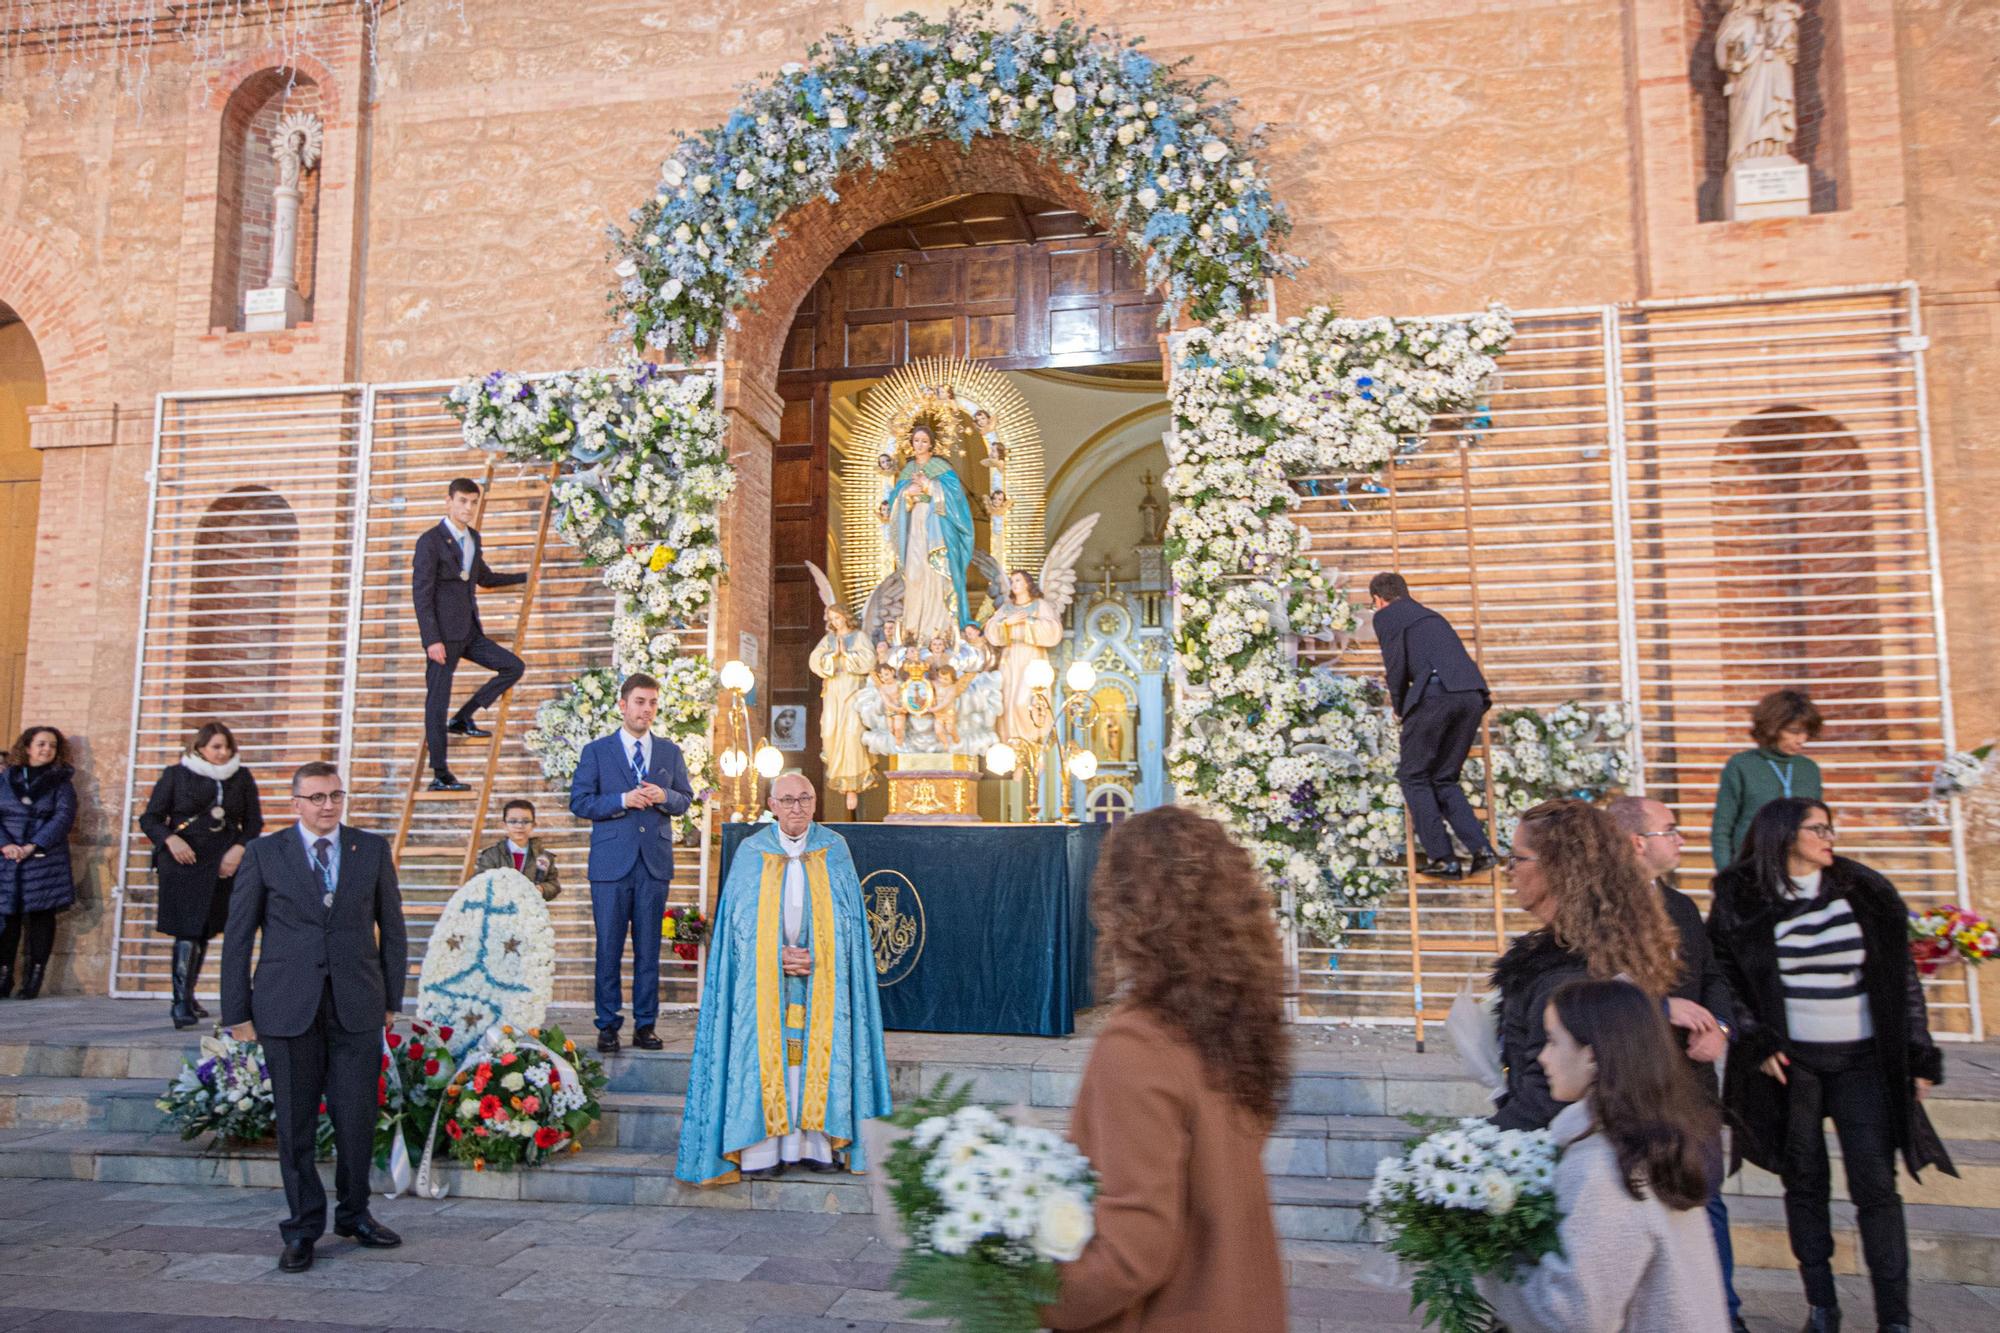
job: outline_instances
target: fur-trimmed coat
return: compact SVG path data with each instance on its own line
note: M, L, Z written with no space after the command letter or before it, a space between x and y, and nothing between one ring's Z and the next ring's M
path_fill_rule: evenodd
M1708 929L1715 956L1737 1000L1737 1024L1725 1074L1724 1099L1732 1125L1732 1171L1745 1159L1774 1173L1782 1168L1788 1123L1787 1088L1759 1068L1771 1054L1791 1048L1775 935L1778 911L1760 902L1751 870L1733 866L1716 876ZM1845 897L1862 933L1864 944L1863 981L1895 1136L1913 1177L1926 1165L1957 1174L1942 1141L1914 1093L1914 1078L1943 1082L1942 1056L1928 1030L1926 1005L1909 946L1906 908L1893 886L1882 875L1857 861L1837 856L1822 877L1821 893Z
M1493 1121L1502 1128L1531 1130L1548 1127L1566 1104L1555 1099L1537 1059L1548 1038L1543 1018L1549 1001L1563 984L1590 977L1586 959L1558 943L1546 926L1518 937L1496 965L1491 980L1501 996L1498 1024L1501 1057L1506 1081Z

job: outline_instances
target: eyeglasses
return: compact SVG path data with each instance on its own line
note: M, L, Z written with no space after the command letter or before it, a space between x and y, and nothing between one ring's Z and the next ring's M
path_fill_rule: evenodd
M1535 862L1540 858L1534 856L1515 853L1510 853L1504 859L1504 864L1510 872L1520 864Z
M317 808L322 808L343 803L347 798L347 792L338 790L329 793L295 794L293 799L307 803Z
M532 818L508 818L503 820L503 824L507 827L532 827L536 821Z
M797 808L809 806L815 801L815 795L802 795L790 797L771 797L772 804L793 808Z
M1836 839L1836 831L1832 825L1823 823L1802 825L1801 832L1813 834L1823 840L1831 842Z
M1657 831L1645 832L1638 835L1643 838L1657 838L1666 837L1678 840L1682 839L1684 835L1677 825L1670 825L1667 829Z

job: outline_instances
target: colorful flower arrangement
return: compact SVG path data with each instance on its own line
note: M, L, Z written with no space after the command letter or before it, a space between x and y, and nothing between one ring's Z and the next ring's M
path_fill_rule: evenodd
M565 694L544 704L523 741L552 783L567 786L583 744L617 727L617 687L626 675L641 670L661 679L662 695L653 730L681 744L697 789L705 784L691 739L705 736L716 687L707 659L682 652L682 632L701 623L713 602L715 583L723 568L718 514L735 482L726 451L714 377L703 373L676 379L647 362L632 361L611 369L587 369L533 380L501 371L457 385L446 398L468 445L526 464L562 463L566 469L551 486L555 526L616 593L612 666L583 673Z
M1488 1333L1493 1311L1475 1285L1480 1276L1504 1276L1561 1248L1553 1180L1558 1152L1549 1131L1502 1130L1481 1119L1465 1119L1420 1141L1400 1157L1384 1158L1377 1166L1365 1213L1384 1227L1387 1251L1416 1270L1409 1281L1412 1312L1422 1309L1424 1326L1436 1324L1441 1333Z
M1973 966L1980 965L2000 950L2000 937L1991 922L1964 906L1941 906L1910 914L1909 926L1912 954L1920 972L1926 976L1934 975L1945 962L1955 959Z
M231 1147L263 1142L275 1136L276 1114L272 1087L260 1042L243 1042L220 1030L200 1040L198 1056L186 1058L178 1075L155 1104L184 1141L212 1133L218 1146ZM330 1153L332 1130L322 1103L317 1135L321 1156Z
M890 1150L885 1171L907 1245L894 1276L897 1289L923 1316L945 1318L968 1333L1028 1333L1041 1327L1039 1309L1056 1298L1061 1282L1056 1264L1077 1259L1094 1233L1095 1175L1086 1159L1060 1135L1037 1127L1020 1125L968 1100L968 1086L951 1092L941 1083L931 1094L900 1109L890 1122L910 1132Z
M696 906L669 906L665 912L662 925L663 939L670 945L676 957L686 961L696 960L703 945L707 943L711 930L710 919Z
M431 931L419 977L418 1018L432 1027L449 1055L462 1061L467 1050L495 1025L508 1024L525 1029L541 1023L551 1001L554 981L554 930L539 890L518 872L507 868L480 871L451 897Z
M1051 28L1020 6L1011 27L995 27L983 5L933 21L906 14L860 34L841 29L809 47L804 61L787 63L770 83L748 89L725 123L678 141L652 194L614 235L618 303L632 344L692 359L710 346L757 289L787 214L818 196L836 202L844 175L886 166L897 144L929 137L969 146L976 137L1009 136L1034 146L1102 204L1105 220L1146 260L1148 280L1195 321L1228 318L1262 302L1266 280L1296 267L1275 248L1290 226L1251 155L1259 135L1238 135L1231 102L1210 100L1208 84L1101 30L1068 18Z
M449 1048L455 1034L451 1027L433 1025L421 1019L410 1020L407 1034L393 1029L386 1032L382 1075L378 1085L379 1114L375 1133L374 1156L377 1166L388 1167L397 1159L396 1146L401 1143L405 1160L421 1159L446 1088L457 1070Z
M576 1047L559 1026L552 1024L526 1033L506 1024L489 1030L446 1087L444 1128L449 1156L480 1171L537 1166L557 1152L582 1150L577 1136L601 1116L601 1094L608 1081L602 1064Z
M1498 308L1467 321L1350 319L1321 308L1281 323L1265 317L1232 320L1187 333L1176 351L1166 482L1171 501L1164 541L1176 591L1177 672L1183 699L1167 763L1178 791L1224 817L1290 902L1298 924L1322 944L1336 948L1352 914L1375 906L1395 885L1404 842L1401 798L1393 783L1395 729L1380 688L1358 678L1297 665L1297 640L1332 637L1356 629L1360 619L1329 573L1307 555L1307 534L1290 518L1302 479L1373 474L1419 442L1436 414L1470 411L1512 336L1511 320Z

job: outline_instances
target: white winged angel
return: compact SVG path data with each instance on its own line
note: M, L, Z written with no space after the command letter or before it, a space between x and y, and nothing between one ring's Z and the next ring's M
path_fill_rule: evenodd
M864 727L856 707L856 696L869 687L875 657L871 642L836 596L829 578L817 565L807 562L824 606L826 633L810 653L809 668L823 681L820 729L826 786L843 794L845 805L850 812L858 807L859 795L877 782L873 757L863 741Z
M984 632L990 646L999 652L1003 709L997 730L1000 738L1013 744L1041 745L1054 719L1033 707L1033 691L1026 680L1030 663L1048 659L1048 650L1060 644L1064 636L1061 616L1076 596L1077 578L1075 566L1100 515L1090 514L1067 530L1052 546L1037 578L1022 568L1009 571L1007 601L988 621Z

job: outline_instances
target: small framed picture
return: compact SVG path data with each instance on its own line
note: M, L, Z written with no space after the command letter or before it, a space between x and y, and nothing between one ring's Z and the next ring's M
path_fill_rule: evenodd
M806 708L802 705L781 705L772 708L770 718L770 743L781 752L799 752L805 750L806 736Z

